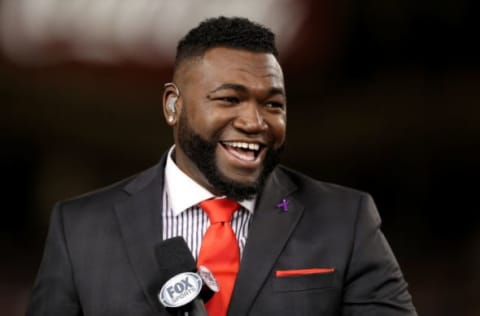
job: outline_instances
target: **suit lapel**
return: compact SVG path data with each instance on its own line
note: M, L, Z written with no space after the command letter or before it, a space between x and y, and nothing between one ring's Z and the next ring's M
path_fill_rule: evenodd
M229 315L247 315L249 310L265 281L270 274L273 266L303 213L303 206L291 196L291 193L296 190L296 186L278 167L268 181L263 192L255 211L246 246L244 250L242 259L229 310ZM289 203L287 212L277 206L283 199L287 199Z
M141 174L126 186L124 190L130 194L129 197L115 205L115 209L120 228L128 257L134 271L150 304L157 310L163 309L160 304L157 298L158 292L161 287L161 277L159 274L158 264L154 251L156 245L162 241L162 230L161 215L162 211L163 179L165 155L161 162L154 167Z

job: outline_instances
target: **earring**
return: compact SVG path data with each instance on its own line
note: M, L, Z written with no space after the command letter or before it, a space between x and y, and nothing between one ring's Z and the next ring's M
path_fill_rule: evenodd
M169 116L168 118L168 122L173 123L175 119L174 116Z

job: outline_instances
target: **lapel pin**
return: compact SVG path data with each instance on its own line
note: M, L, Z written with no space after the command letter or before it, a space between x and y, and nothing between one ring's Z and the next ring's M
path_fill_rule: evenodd
M284 212L287 212L288 211L288 207L289 203L288 199L282 199L282 201L276 205L277 208L281 208Z

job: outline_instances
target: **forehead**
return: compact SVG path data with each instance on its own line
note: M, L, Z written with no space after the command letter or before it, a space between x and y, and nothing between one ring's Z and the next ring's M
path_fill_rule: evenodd
M207 50L203 56L186 64L183 73L187 85L193 85L199 88L203 87L209 89L227 83L239 84L251 89L269 89L273 87L277 88L284 89L284 83L282 70L277 60L272 54L266 53L260 53L220 47Z

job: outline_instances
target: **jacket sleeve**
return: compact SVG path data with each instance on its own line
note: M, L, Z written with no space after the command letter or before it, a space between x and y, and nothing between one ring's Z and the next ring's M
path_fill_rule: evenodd
M369 195L365 193L360 200L355 227L354 240L350 260L346 274L342 308L342 316L359 316L363 315L374 316L413 316L417 315L400 268L389 245L380 229L381 220L373 200Z
M74 316L82 315L81 309L76 292L72 272L71 264L65 238L61 206L58 203L53 210L43 256L33 289L31 295L26 316L44 316L51 315Z

